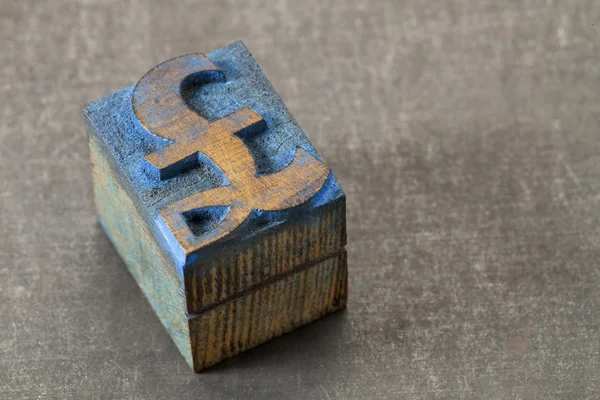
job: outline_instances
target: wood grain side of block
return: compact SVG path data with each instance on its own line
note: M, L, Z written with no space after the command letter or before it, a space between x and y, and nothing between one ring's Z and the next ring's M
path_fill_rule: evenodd
M94 194L100 222L110 240L133 276L188 364L192 365L188 320L186 314L186 307L182 281L176 273L173 260L166 255L154 238L136 206L128 194L111 163L93 134L89 135L89 144L93 175Z
M185 271L184 276L189 313L198 313L217 304L227 302L241 293L265 284L295 270L300 270L345 251L346 237L345 208L345 196L321 207L316 212L306 214L305 218L286 223L279 227L273 228L250 240L224 247L210 259L206 259L197 267L192 266Z
M340 309L346 307L347 295L347 257L345 252L303 270L290 274L283 278L220 306L205 312L189 320L193 358L193 367L196 372L242 352Z

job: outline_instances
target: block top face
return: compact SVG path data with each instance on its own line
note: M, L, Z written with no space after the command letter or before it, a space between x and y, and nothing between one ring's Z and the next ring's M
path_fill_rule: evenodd
M138 83L87 105L84 110L91 132L99 141L125 179L148 222L156 227L156 234L165 236L160 240L175 257L178 267L183 268L204 252L230 241L239 241L289 220L301 218L323 205L343 197L343 193L330 170L312 146L244 45L239 42L206 55L196 54L179 57L165 62L149 71Z

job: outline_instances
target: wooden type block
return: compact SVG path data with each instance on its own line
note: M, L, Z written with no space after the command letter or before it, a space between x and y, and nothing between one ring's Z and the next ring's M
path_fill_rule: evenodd
M100 222L187 362L197 371L344 307L347 296L345 197L334 176L308 140L243 44L238 42L207 55L195 54L172 59L152 69L136 84L87 105L83 110L88 125L95 198Z

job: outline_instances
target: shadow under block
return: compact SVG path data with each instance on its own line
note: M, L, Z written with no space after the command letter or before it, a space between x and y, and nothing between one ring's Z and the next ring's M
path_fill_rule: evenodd
M95 197L100 223L182 354L195 372L346 306L347 278L345 196L331 172L306 137L243 44L238 42L207 55L195 54L170 60L154 68L135 85L123 89L87 105L83 110L88 125Z

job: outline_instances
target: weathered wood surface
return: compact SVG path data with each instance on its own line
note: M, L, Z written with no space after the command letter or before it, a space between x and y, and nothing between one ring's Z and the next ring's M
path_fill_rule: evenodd
M188 313L199 313L206 309L225 302L238 293L251 290L288 273L301 270L343 252L346 239L346 235L344 219L346 211L344 202L336 202L321 208L318 213L267 231L261 236L253 238L247 246L242 247L230 245L219 252L219 257L208 257L202 260L201 267L186 269L185 277Z
M198 371L219 361L232 356L344 307L347 300L347 267L346 252L338 256L332 257L300 272L291 274L225 304L190 320L191 346L194 357L193 368Z
M195 193L164 208L160 213L187 256L205 246L226 236L243 223L254 210L275 211L300 205L315 195L325 182L329 174L329 168L305 150L299 147L292 162L282 170L273 174L259 176L252 154L239 136L261 133L267 129L267 124L260 115L248 108L243 108L211 123L189 107L182 93L189 87L213 80L227 80L222 71L201 53L177 58L164 62L147 73L135 87L132 100L134 114L138 120L150 133L176 142L144 157L156 169L161 180L168 179L200 162L199 155L207 156L220 170L229 183L210 190ZM208 214L216 207L228 207L221 221L202 230L201 234L194 233L186 216L196 210L209 207Z
M345 207L345 198L330 170L314 150L243 45L238 43L216 52L216 62L201 54L184 56L160 64L143 77L138 84L92 104L84 110L90 127L90 142L97 207L102 225L187 361L197 371L345 306L347 293ZM193 185L185 185L191 176L195 179ZM212 102L213 111L202 108Z

